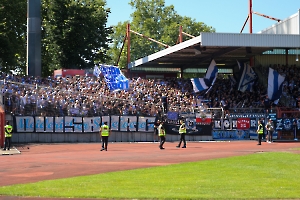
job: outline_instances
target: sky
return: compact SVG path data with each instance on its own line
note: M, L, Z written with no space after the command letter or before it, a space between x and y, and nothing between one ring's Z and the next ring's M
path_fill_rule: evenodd
M165 6L173 5L175 10L179 15L189 17L198 22L202 22L209 26L212 26L219 33L240 33L248 15L249 5L249 0L165 0ZM300 8L300 0L252 0L252 8L253 12L257 12L278 19L283 20L298 12ZM107 4L106 7L111 9L111 13L109 14L107 26L117 25L119 22L123 22L127 20L131 21L130 14L134 12L134 11L128 3L131 0L106 0ZM278 22L255 14L254 14L253 13L252 26L252 32L256 33L269 27ZM245 26L243 33L249 33L249 19L248 22Z

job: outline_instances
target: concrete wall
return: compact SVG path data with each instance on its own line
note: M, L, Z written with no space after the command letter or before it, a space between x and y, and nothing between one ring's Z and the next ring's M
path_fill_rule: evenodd
M12 139L12 143L80 143L99 142L101 141L98 133L14 133ZM144 132L113 132L109 138L109 142L153 142L155 139L157 142L157 138L154 138L154 133ZM187 135L186 136L186 141L208 141L212 140L212 136ZM166 135L166 141L168 142L179 141L179 135Z

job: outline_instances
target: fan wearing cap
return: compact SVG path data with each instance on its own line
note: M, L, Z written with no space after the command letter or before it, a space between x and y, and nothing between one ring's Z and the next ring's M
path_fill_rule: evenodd
M102 141L102 149L99 151L103 151L103 150L107 151L108 142L108 138L111 132L111 130L107 124L107 122L103 122L105 123L100 127L100 133Z

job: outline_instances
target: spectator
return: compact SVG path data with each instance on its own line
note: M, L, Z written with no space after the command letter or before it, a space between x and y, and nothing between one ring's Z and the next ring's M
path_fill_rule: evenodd
M268 115L269 112L271 107L271 100L270 102L269 98L267 94L263 100L263 103L265 111Z

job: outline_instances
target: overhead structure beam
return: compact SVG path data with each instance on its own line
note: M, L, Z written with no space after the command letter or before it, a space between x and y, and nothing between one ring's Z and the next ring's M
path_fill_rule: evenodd
M198 65L199 63L203 63L203 62L211 60L213 58L218 57L225 54L229 53L236 50L240 48L241 47L229 47L227 48L223 49L225 50L220 51L217 53L212 54L208 54L198 60L197 61L197 62L190 64L188 65L190 66L185 65L187 66L183 66L183 68L188 68L192 65Z
M241 33L242 33L245 26L249 19L249 33L252 33L253 26L252 25L252 14L255 14L269 19L274 20L278 22L282 21L283 20L266 15L256 12L255 13L252 9L252 0L249 0L248 17L247 15L246 21L245 21L243 26L240 32Z
M165 44L164 44L151 38L137 32L132 30L129 31L131 32L142 37L154 42L156 42L156 43L161 45L167 48L170 46Z
M130 62L130 24L127 24L126 39L127 37L127 71L128 69L128 65Z
M189 34L184 32L181 33L192 38L195 38L195 36Z
M123 42L120 53L119 54L118 59L116 63L116 66L118 66L120 59L121 55L123 51L124 46L127 39L127 33L124 38Z
M282 20L272 17L262 14L261 14L257 12L253 12L253 14L255 14L269 19L274 20L278 22L279 22Z
M249 15L248 15L241 30L240 33L242 33L244 29L244 28L246 25L249 18Z
M179 33L178 38L176 44L184 42L183 41L183 35L185 35L192 38L194 38L196 37L192 35L187 33L183 32L182 26L180 26L179 29Z
M149 37L139 33L130 29L130 24L127 24L126 36L124 40L123 44L124 45L127 39L127 72L129 72L129 65L131 57L130 52L131 47L130 43L131 43L130 33L133 33L144 38L157 43L167 48L169 47L169 46L153 39ZM119 57L117 64L118 64L120 58ZM122 45L122 48L120 54L121 54L123 47ZM130 74L131 76L131 73Z

